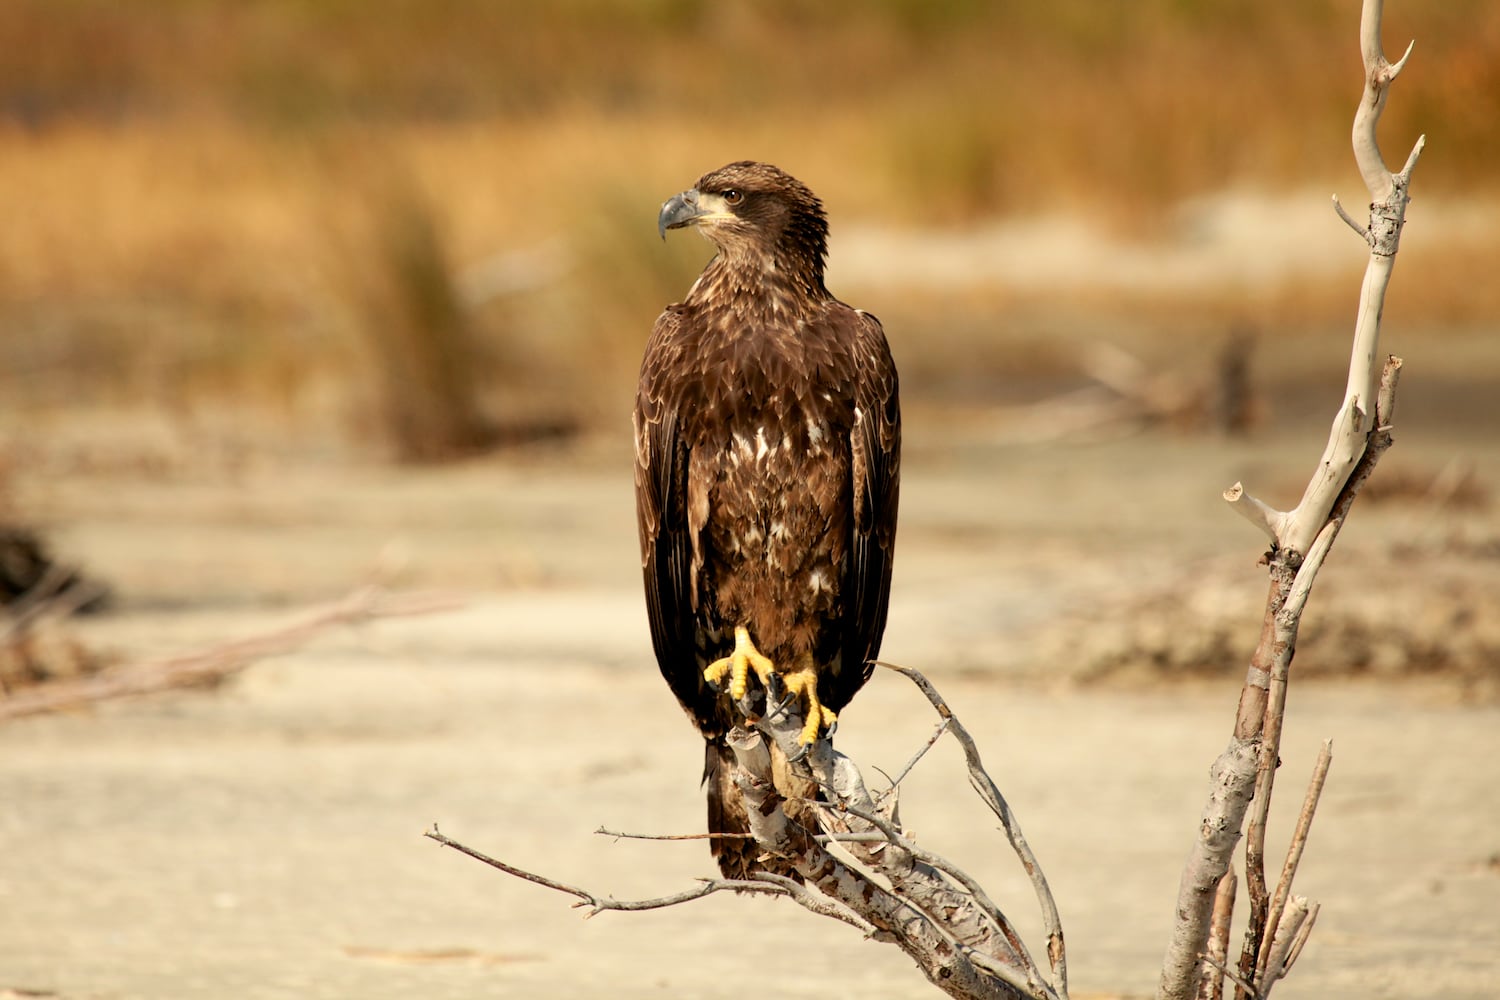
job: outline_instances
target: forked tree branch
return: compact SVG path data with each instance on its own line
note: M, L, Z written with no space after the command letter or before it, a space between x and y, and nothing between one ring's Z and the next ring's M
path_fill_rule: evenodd
M590 916L605 910L638 910L687 903L727 888L788 896L809 910L844 921L875 940L894 943L913 958L930 981L948 995L965 1000L1068 1000L1062 929L1046 881L1008 806L982 765L973 740L933 686L916 670L891 666L918 685L943 722L912 763L945 732L952 732L964 747L970 782L999 818L1036 889L1048 935L1049 972L1036 964L1011 922L974 878L945 858L918 847L895 818L894 796L877 805L854 764L825 740L806 748L798 742L803 723L793 708L774 707L765 716L746 711L746 724L732 731L727 741L735 757L733 777L743 796L752 833L760 849L790 862L804 882L759 872L749 882L709 878L693 889L652 899L621 901L518 868L454 841L432 829L426 836L509 874L577 897ZM821 799L802 803L816 816L820 830L807 830L787 815L772 778L771 744L819 787Z
M355 625L378 619L424 615L452 610L462 606L461 598L437 594L393 594L377 583L359 587L342 599L309 612L292 623L237 639L219 642L185 654L121 665L83 678L50 683L0 699L0 721L66 709L102 701L218 682L267 657L287 654L334 626Z
M1047 955L1061 993L1067 993L1067 966L1065 941L1057 908L1045 875L1030 848L1012 811L982 764L977 745L930 682L919 672L912 669L878 661L879 665L895 670L912 680L929 700L959 741L964 751L971 785L1001 822L1008 839L1033 884L1048 937Z
M1317 906L1289 893L1327 767L1329 750L1321 757L1273 899L1267 889L1264 859L1265 828L1279 755L1288 677L1301 618L1318 572L1340 530L1357 493L1391 442L1390 425L1401 360L1392 356L1377 365L1381 311L1404 220L1410 176L1425 143L1419 138L1400 173L1391 173L1381 157L1374 132L1391 83L1403 68L1411 49L1394 65L1385 60L1379 40L1383 0L1364 0L1360 37L1366 86L1353 125L1354 154L1371 197L1369 226L1360 226L1334 201L1340 217L1369 244L1370 251L1358 309L1346 389L1321 460L1297 508L1283 513L1251 495L1238 483L1225 492L1224 499L1271 538L1270 584L1260 638L1248 669L1229 746L1211 768L1212 790L1179 887L1176 916L1157 994L1159 1000L1179 1000L1216 993L1217 986L1202 983L1216 888L1220 890L1248 810L1250 817L1244 861L1250 914L1238 970L1232 975L1240 999L1262 1000L1293 963L1309 931Z
M638 911L663 908L695 900L724 890L757 892L778 895L787 895L786 888L778 882L767 880L702 879L697 888L669 895L639 900L617 900L510 864L446 836L434 825L432 829L424 832L425 837L514 877L577 897L576 907L586 907L585 920L605 911Z
M1393 82L1405 66L1413 46L1394 65L1386 60L1379 40L1384 0L1366 0L1361 13L1360 42L1365 74L1364 91L1352 125L1352 143L1356 161L1370 196L1369 224L1361 227L1334 198L1335 211L1370 247L1370 257L1361 290L1344 401L1335 418L1327 447L1299 505L1283 514L1247 494L1238 483L1224 497L1268 535L1276 546L1304 554L1324 524L1333 504L1361 454L1375 421L1375 398L1381 375L1378 345L1383 304L1405 218L1411 175L1425 145L1425 136L1419 137L1400 171L1393 173L1385 164L1377 143L1376 128Z

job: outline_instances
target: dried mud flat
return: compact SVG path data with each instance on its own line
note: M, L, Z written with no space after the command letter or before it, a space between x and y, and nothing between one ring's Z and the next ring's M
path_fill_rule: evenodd
M581 921L566 897L503 876L421 838L429 826L518 864L622 898L678 891L711 869L703 844L614 841L591 831L692 832L702 827L698 742L653 667L638 588L624 441L423 471L249 465L234 472L43 469L16 483L23 506L45 512L55 539L118 590L116 611L77 626L81 641L131 657L168 653L264 628L351 588L379 563L392 587L462 593L462 610L329 632L296 653L259 663L214 692L180 692L0 725L0 997L128 998L315 997L739 997L761 989L788 997L935 995L900 954L786 904L717 897L662 911ZM1194 665L1258 624L1260 538L1219 504L1216 493L1239 477L1269 493L1304 480L1323 433L1312 424L1243 442L1151 435L1080 447L1005 446L978 422L948 439L910 416L901 548L886 656L927 670L974 733L1051 878L1069 937L1075 997L1151 995L1180 870L1205 795L1208 765L1227 740L1245 647L1215 673ZM1358 506L1315 591L1306 627L1366 616L1416 649L1460 651L1467 659L1392 661L1386 637L1360 667L1347 631L1303 648L1294 669L1320 677L1293 688L1270 848L1283 844L1320 740L1332 738L1336 757L1298 884L1324 906L1310 945L1278 997L1490 997L1500 994L1500 726L1491 654L1500 580L1493 509L1435 509L1420 497ZM1028 932L1035 928L1029 886L961 774L955 749L941 744L905 785L903 815L922 841L967 866ZM895 772L934 725L925 703L895 675L879 674L845 714L838 744L862 764ZM1415 428L1401 436L1380 470L1435 471L1456 455L1494 469L1494 442Z

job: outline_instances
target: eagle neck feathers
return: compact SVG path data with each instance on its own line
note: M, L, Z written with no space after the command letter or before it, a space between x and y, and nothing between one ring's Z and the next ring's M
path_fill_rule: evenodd
M823 258L791 253L740 253L722 250L704 269L684 303L739 333L790 331L827 306L833 298L823 284Z

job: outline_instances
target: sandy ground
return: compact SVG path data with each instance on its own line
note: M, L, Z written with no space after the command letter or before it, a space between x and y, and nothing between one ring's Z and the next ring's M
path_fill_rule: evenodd
M717 897L658 912L581 920L564 896L504 876L421 838L429 826L515 863L622 898L677 892L712 867L702 843L615 842L592 831L695 832L703 824L699 742L666 691L651 660L638 583L624 442L611 440L559 453L524 454L429 471L249 464L230 475L187 463L145 476L120 469L41 469L17 483L25 508L46 511L58 542L118 588L118 610L80 626L86 643L144 657L259 630L349 589L379 564L393 586L463 593L461 611L330 632L295 654L259 663L216 692L184 692L0 725L0 998L741 997L773 980L777 996L902 998L935 995L901 954L784 903ZM1227 614L1258 621L1260 539L1216 499L1235 478L1283 486L1304 481L1324 431L1310 424L1240 443L1162 435L1060 449L1003 445L977 424L947 443L912 416L888 658L925 668L974 732L1050 876L1066 924L1076 997L1147 996L1154 987L1179 874L1207 788L1207 768L1228 737L1243 657L1214 679L1077 682L1079 664L1054 658L1067 639L1156 587L1224 588ZM1283 845L1320 740L1333 739L1336 758L1298 886L1324 906L1310 946L1278 997L1500 996L1500 706L1442 675L1415 679L1324 679L1293 690L1270 851ZM1030 888L962 776L956 748L943 743L908 781L902 814L924 843L967 866L1035 940ZM1392 561L1389 538L1433 522L1420 506L1359 507L1315 594L1309 620L1389 586L1427 590L1446 558L1435 548ZM934 719L915 691L891 674L877 676L844 715L837 742L858 762L895 771L930 731ZM1386 460L1432 471L1459 453L1493 469L1494 442L1416 428ZM1444 536L1494 537L1492 513L1444 514ZM1500 576L1491 557L1465 586L1488 602Z

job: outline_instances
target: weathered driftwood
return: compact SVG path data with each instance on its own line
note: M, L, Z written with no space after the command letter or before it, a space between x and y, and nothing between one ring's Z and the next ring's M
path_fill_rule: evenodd
M1360 298L1346 391L1321 459L1297 508L1284 513L1249 494L1239 482L1224 493L1225 500L1271 538L1270 584L1260 640L1250 662L1229 746L1211 768L1212 790L1180 884L1174 926L1156 995L1163 1000L1181 1000L1200 995L1203 979L1220 976L1207 952L1214 899L1250 811L1244 868L1251 910L1235 982L1238 996L1262 998L1291 965L1306 938L1317 905L1288 901L1291 882L1332 751L1326 745L1274 900L1267 891L1264 863L1265 827L1277 765L1288 674L1302 613L1317 573L1344 521L1353 499L1392 440L1389 431L1401 361L1393 356L1378 364L1380 318L1407 205L1409 179L1425 142L1419 138L1399 174L1385 167L1374 133L1392 82L1404 66L1411 49L1394 65L1385 60L1379 40L1383 0L1364 0L1360 32L1366 86L1353 125L1353 151L1371 197L1369 225L1358 225L1334 200L1340 216L1369 244L1370 254Z
M952 733L964 749L970 782L999 819L1035 888L1047 934L1047 970L1039 967L1010 921L974 878L946 859L917 846L899 823L895 794L873 798L855 764L825 740L806 748L798 743L803 721L790 709L778 708L761 717L747 711L745 725L733 731L729 741L735 755L734 778L744 795L753 837L763 850L790 861L804 883L762 872L750 880L705 879L696 889L647 900L619 901L493 859L433 830L425 835L512 875L576 896L591 915L606 910L634 910L681 904L727 889L784 895L812 911L847 922L875 940L895 944L908 954L932 983L950 996L970 1000L985 998L1067 1000L1065 939L1046 880L1005 800L984 769L972 738L927 679L912 669L883 664L915 682L939 714L942 722L906 770L944 733ZM811 805L820 829L808 830L787 815L772 779L772 742L821 792Z
M364 585L338 601L309 612L293 623L241 638L217 643L198 650L167 658L124 664L90 676L38 685L0 699L0 722L15 718L67 709L90 703L216 683L262 659L291 652L328 629L340 625L351 625L377 619L427 614L452 609L462 604L457 599L439 595L393 595L378 585Z

